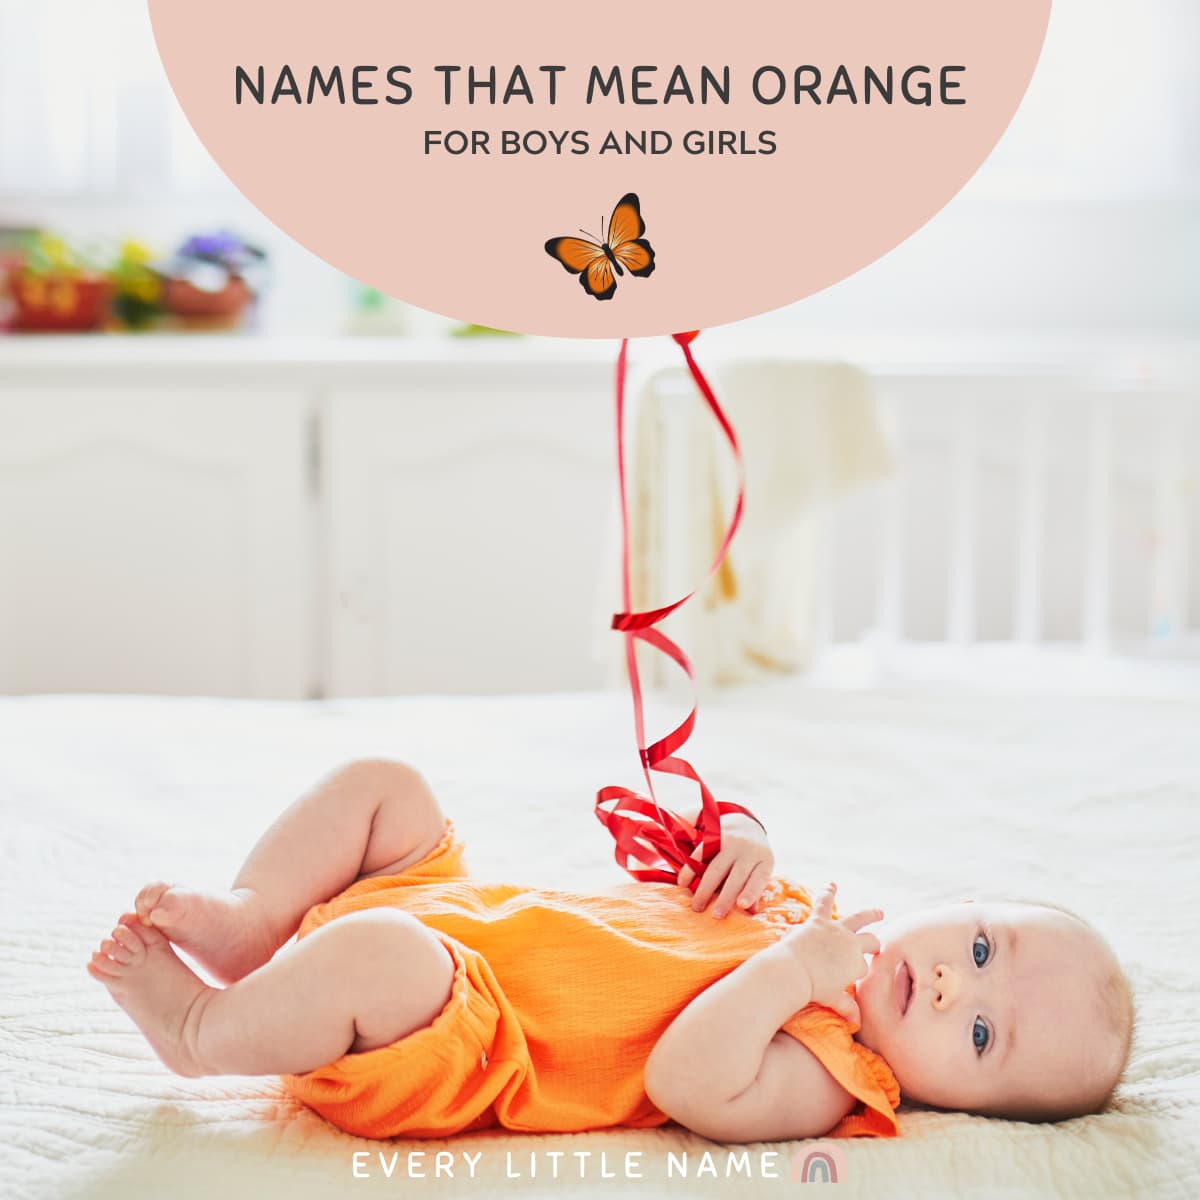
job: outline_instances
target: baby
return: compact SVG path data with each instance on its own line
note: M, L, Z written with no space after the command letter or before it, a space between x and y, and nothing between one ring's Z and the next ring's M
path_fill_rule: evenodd
M894 1133L901 1091L910 1102L1026 1120L1054 1120L1101 1110L1125 1068L1134 1023L1130 989L1110 949L1090 926L1065 910L1021 901L949 904L885 922L877 908L837 918L832 883L814 904L805 890L773 877L773 856L760 826L738 813L724 817L721 848L690 895L691 868L674 884L625 883L600 896L479 883L467 874L455 831L420 775L399 763L365 760L340 769L291 806L256 844L229 892L201 892L163 883L148 884L88 964L171 1070L186 1076L279 1074L295 1095L343 1129L364 1136L438 1136L495 1126L545 1133L678 1122L704 1136L728 1142ZM209 986L174 953L175 945L227 986Z

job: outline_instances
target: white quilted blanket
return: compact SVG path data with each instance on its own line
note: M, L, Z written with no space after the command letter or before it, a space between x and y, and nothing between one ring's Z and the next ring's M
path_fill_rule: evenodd
M142 882L157 875L225 887L249 846L285 804L322 772L357 755L407 758L425 770L467 841L476 875L585 889L619 881L608 838L590 812L598 785L637 782L627 698L615 694L474 699L428 698L307 704L89 697L0 699L0 1195L7 1200L155 1197L435 1197L784 1195L795 1144L753 1146L748 1161L676 1128L539 1137L486 1134L436 1143L371 1144L345 1136L287 1099L275 1079L179 1079L168 1073L83 964ZM719 795L749 803L770 827L780 869L807 883L837 878L844 906L879 904L890 910L966 895L1050 898L1078 909L1106 931L1132 976L1141 1014L1131 1069L1112 1112L1052 1127L901 1109L901 1139L845 1143L848 1195L900 1197L1034 1195L1192 1197L1200 1193L1200 959L1190 921L1200 907L1200 701L984 695L954 688L845 693L778 684L707 699L689 751Z

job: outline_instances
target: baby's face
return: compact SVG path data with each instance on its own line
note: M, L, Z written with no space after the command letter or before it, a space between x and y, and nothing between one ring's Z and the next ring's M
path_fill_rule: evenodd
M1096 997L1096 983L1108 959L1105 947L1086 926L1055 910L1008 902L966 902L928 909L869 927L881 942L881 952L869 960L869 973L855 985L862 1023L857 1039L886 1059L907 1099L939 1107L979 1112L1034 1109L1092 1089L1100 1075L1113 1069L1113 1055L1118 1053Z

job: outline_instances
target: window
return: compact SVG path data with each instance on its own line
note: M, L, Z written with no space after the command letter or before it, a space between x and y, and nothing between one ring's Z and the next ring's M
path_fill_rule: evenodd
M984 167L979 181L986 191L1031 196L1109 199L1134 196L1159 196L1200 191L1200 88L1196 88L1193 63L1200 48L1200 5L1194 0L1143 0L1133 6L1121 0L1054 0L1046 42L1027 94L1010 127Z
M157 56L146 5L135 0L0 0L0 194L11 197L117 197L227 188L227 183L191 130L173 96Z

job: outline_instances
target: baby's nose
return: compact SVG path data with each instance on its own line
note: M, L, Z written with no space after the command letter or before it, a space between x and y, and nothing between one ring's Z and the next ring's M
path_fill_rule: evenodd
M934 1007L939 1010L945 1009L954 1003L960 988L960 976L954 968L947 964L937 964L934 969L932 989Z

